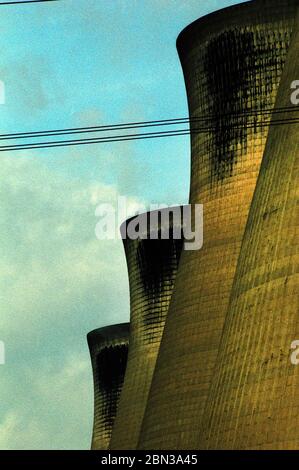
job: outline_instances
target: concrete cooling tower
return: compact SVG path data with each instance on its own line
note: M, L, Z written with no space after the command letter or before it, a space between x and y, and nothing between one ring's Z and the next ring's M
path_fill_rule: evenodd
M249 216L237 269L210 395L204 415L199 443L203 447L227 449L299 449L299 366L291 362L291 345L294 340L299 340L299 254L298 246L299 224L298 204L299 196L299 104L290 109L291 82L299 78L299 16L281 83L275 108L279 113L279 118L285 125L271 126L254 197ZM278 120L275 114L273 121Z
M136 449L140 430L162 334L176 275L182 247L181 208L175 207L175 217L169 216L168 209L147 213L141 216L144 223L138 238L134 240L125 238L129 222L136 222L136 218L130 219L122 225L121 229L127 261L130 290L131 315L130 344L127 369L117 415L111 439L110 449ZM149 228L150 217L155 217L158 213L163 219L158 221L157 239L150 239L155 231L155 223ZM162 239L164 230L169 230L169 239Z
M91 449L106 450L109 444L112 430L117 410L119 398L123 383L127 361L129 332L129 323L123 323L102 328L91 331L87 336L92 365L94 385L94 420Z
M183 251L161 345L143 422L139 445L140 449L197 449L198 432L212 377L243 235L269 130L269 120L274 106L294 24L295 12L299 0L256 0L218 11L192 23L179 36L177 46L185 77L191 123L191 178L190 203L202 203L204 207L204 245L200 251Z

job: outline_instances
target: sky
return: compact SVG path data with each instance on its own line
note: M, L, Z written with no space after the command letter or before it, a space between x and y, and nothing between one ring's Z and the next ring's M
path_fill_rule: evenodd
M130 208L140 204L182 204L187 202L189 193L190 153L188 136L171 138L48 149L0 152L0 341L5 342L6 362L0 366L0 449L89 449L93 418L93 392L92 375L86 336L91 329L129 320L129 292L125 258L121 240L98 240L95 235L96 218L95 209L99 203L116 203L118 196L127 196ZM62 0L41 4L0 6L0 80L5 84L5 103L0 105L1 134L10 133L186 117L188 113L184 81L175 45L177 35L189 23L210 12L241 1L223 0Z

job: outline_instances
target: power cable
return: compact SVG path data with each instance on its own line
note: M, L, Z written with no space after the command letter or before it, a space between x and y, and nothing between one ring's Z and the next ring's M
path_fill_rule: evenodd
M226 113L219 115L208 114L204 117L192 118L178 118L159 120L135 122L95 126L60 129L39 131L23 132L16 133L0 134L0 140L12 140L19 139L36 138L50 136L67 135L84 133L88 133L119 130L128 130L137 128L158 127L174 125L178 125L201 122L213 121L217 118L219 121L219 117L223 118L227 117L232 118L236 117L236 118L244 116L255 117L267 116L268 114L272 115L283 113L290 113L295 111L299 111L299 107L295 109L293 105L292 107L262 110L255 112L254 110L244 111L240 113Z
M14 146L0 146L0 152L22 150L45 148L82 145L103 143L128 141L135 140L150 139L165 137L169 137L185 135L192 135L202 133L211 132L220 130L212 127L204 127L196 129L183 129L179 131L165 131L149 133L134 134L111 136L113 137L108 137L85 139L45 142L32 143L26 144L18 144ZM245 128L252 128L256 129L259 127L268 127L274 125L299 124L299 119L295 118L270 121L266 123L257 123L246 126L229 126L230 129L242 130Z

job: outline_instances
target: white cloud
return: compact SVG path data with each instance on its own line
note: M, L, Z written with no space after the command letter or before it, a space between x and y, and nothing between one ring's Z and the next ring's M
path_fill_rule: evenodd
M128 281L124 254L121 240L111 241L99 241L94 232L97 220L94 214L96 203L114 201L118 197L117 187L94 181L88 183L51 169L41 160L28 154L26 157L2 157L0 172L0 228L1 232L0 255L0 339L6 343L6 364L0 367L0 449L73 448L89 448L92 423L92 379L86 333L94 328L127 320L129 311ZM130 203L133 207L137 202L131 197Z
M83 359L78 355L73 354L65 359L65 363L61 364L51 359L43 360L33 369L28 366L20 370L26 377L22 389L18 389L17 375L7 388L9 393L16 394L18 399L13 409L7 411L0 421L0 449L67 449L88 448L90 441L92 425L91 417L93 404L91 399L92 393L91 373L89 361Z

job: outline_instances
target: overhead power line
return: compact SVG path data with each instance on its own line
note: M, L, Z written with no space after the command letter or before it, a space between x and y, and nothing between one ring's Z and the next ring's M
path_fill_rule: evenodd
M20 0L18 1L12 1L0 2L0 6L9 5L27 4L39 3L52 2L57 1L61 1L59 0Z
M35 149L61 147L83 145L114 142L119 142L135 140L149 139L178 136L182 136L190 134L192 135L201 133L212 132L217 129L214 127L199 127L191 130L189 129L154 132L136 134L118 135L109 137L105 136L100 138L95 138L71 140L53 141L41 142L25 144L20 144L8 146L0 146L0 152ZM288 118L290 119L274 120L262 123L256 123L245 126L230 126L232 129L241 130L245 128L252 128L256 129L260 127L267 127L270 125L290 125L299 123L299 118Z
M226 117L230 118L249 117L254 117L269 116L284 113L290 113L295 111L299 111L299 107L295 109L294 106L291 107L278 108L273 110L267 109L258 111L252 110L244 111L240 113L226 113L219 115L208 114L205 116L193 118L177 118L160 120L144 121L124 123L106 125L83 127L71 128L48 130L0 134L0 140L9 140L33 138L64 135L68 135L84 133L107 132L119 130L127 130L152 127L157 127L198 123L207 123L207 121L213 122L217 119L218 122Z

